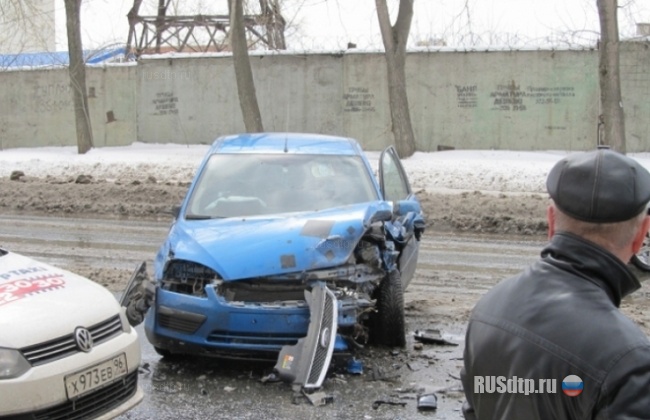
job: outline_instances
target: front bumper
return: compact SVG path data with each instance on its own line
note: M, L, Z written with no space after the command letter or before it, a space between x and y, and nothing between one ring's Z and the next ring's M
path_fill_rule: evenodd
M145 319L145 332L148 340L153 346L171 353L196 354L232 358L274 360L283 346L296 344L299 339L307 335L311 316L308 301L297 301L268 304L236 302L229 302L215 293L214 287L205 287L206 297L199 297L167 291L158 287L156 291L155 304L148 312ZM338 331L352 330L359 321L358 316L360 312L367 311L371 304L368 300L355 298L337 299Z
M0 419L10 418L14 419L29 418L92 418L105 419L112 418L129 410L143 399L143 394L137 382L138 369L141 361L140 348L136 331L132 329L95 347L88 353L80 352L70 356L41 365L33 367L23 375L17 378L0 381L0 395L12 397L2 398L0 408ZM127 375L119 378L73 400L68 399L65 384L65 377L79 371L115 357L122 353L126 355Z
M156 292L155 305L147 314L145 321L145 331L148 339L153 346L175 353L190 353L233 358L256 358L256 355L264 359L274 360L283 346L295 344L299 339L307 334L310 316L308 304L304 301L288 303L268 304L260 304L237 302L228 302L217 295L213 287L206 287L206 297L199 297L176 293L157 288Z

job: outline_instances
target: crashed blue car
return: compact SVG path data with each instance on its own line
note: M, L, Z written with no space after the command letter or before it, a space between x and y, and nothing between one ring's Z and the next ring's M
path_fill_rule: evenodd
M146 337L160 355L195 354L230 358L277 359L280 367L289 368L299 357L285 353L314 330L313 346L327 349L313 355L326 365L334 352L369 343L402 347L405 343L403 292L414 275L424 223L420 205L412 191L395 149L391 146L381 154L377 179L359 144L350 138L308 134L282 133L259 133L221 137L214 142L200 165L185 198L155 259L153 278L146 287L133 287L143 275L144 266L136 273L125 293L124 304L134 324L144 317Z

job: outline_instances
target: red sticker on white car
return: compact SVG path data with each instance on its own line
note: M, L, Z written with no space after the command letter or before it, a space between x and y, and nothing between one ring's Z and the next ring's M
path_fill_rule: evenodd
M65 281L62 274L46 274L29 278L18 279L5 283L0 284L0 305L16 301L25 297L58 289L65 287Z

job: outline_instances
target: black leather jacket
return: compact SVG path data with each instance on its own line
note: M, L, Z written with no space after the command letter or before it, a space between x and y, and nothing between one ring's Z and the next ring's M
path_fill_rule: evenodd
M555 235L542 253L542 258L517 276L499 283L481 299L473 310L467 330L463 369L461 376L467 401L463 407L466 419L650 419L650 340L635 324L618 310L622 298L641 287L639 282L621 261L602 248L577 236L563 232ZM562 381L569 375L577 375L583 382L583 393L573 397L563 394ZM518 393L507 393L515 389L514 383L529 380L528 385L534 384L534 390L540 390L540 379L555 380L555 393L549 393L550 381L541 383L543 392L525 394L525 386L517 388ZM502 377L491 394L486 391L486 377ZM509 390L506 385L509 378L511 386Z

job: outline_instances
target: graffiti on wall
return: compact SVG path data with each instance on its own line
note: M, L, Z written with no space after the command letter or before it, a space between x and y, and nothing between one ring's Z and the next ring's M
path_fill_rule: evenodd
M504 85L498 84L496 90L492 91L489 96L492 100L492 110L505 111L524 111L528 108L524 102L526 91L521 90L520 86L512 82L511 84Z
M564 99L575 97L575 88L570 86L562 87L543 87L527 86L527 97L534 98L535 102L534 103L538 105L557 104L562 103Z
M174 95L171 91L157 92L152 102L154 108L153 112L153 116L174 115L178 114L177 104L178 102L178 97Z
M507 84L499 84L494 91L490 92L489 96L491 100L492 110L503 111L525 111L534 105L557 105L563 103L566 99L575 97L575 88L571 86L550 87L548 86L527 86L524 88L514 82Z
M33 97L35 104L35 109L37 113L54 112L71 109L72 103L72 92L69 84L65 83L52 83L48 84L39 84L35 86L33 93Z
M374 102L375 96L368 88L362 87L349 87L343 95L344 112L354 113L357 112L375 112L375 107Z
M477 94L478 88L476 84L471 85L455 85L457 96L457 103L458 108L477 108Z

